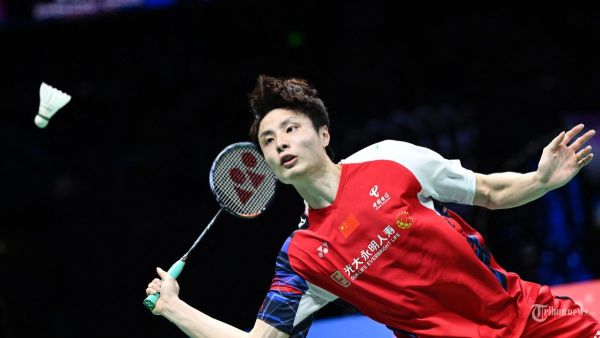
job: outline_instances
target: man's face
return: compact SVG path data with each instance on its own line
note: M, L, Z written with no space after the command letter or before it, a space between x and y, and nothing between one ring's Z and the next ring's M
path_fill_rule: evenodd
M324 148L329 144L329 134L326 126L321 127L317 133L311 121L306 115L287 109L274 109L265 116L259 126L258 137L259 143L268 164L280 181L289 184L319 169L328 158Z

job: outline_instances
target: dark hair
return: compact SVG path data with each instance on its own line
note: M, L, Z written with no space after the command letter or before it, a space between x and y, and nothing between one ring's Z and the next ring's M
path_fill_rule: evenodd
M253 143L260 149L258 138L259 125L266 114L273 110L278 108L287 109L306 115L311 121L316 131L318 131L320 127L325 126L330 127L329 115L323 101L317 96L317 90L309 85L306 80L294 78L277 78L264 75L260 75L253 90L249 93L249 101L251 110L254 116L254 120L250 128L250 137ZM333 153L329 145L325 149L330 159L334 159Z

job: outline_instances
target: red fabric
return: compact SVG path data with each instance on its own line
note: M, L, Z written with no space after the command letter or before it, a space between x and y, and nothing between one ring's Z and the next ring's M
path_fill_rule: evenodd
M423 337L518 337L523 329L532 306L537 296L539 285L521 280L518 275L504 271L489 254L489 265L484 264L467 238L470 234L484 246L483 237L457 216L444 217L432 210L431 205L423 205L417 195L422 189L417 179L407 168L395 162L382 160L352 164L344 164L339 188L334 203L327 208L309 211L308 229L297 231L289 247L289 257L292 268L306 280L325 289L346 300L366 315L392 328L399 329ZM352 232L345 236L339 228L351 215L355 220ZM506 291L490 268L505 276L507 285ZM329 252L319 256L317 248L327 242Z
M557 285L550 286L553 295L558 296L567 296L574 300L578 304L583 307L597 319L600 319L600 279L596 280L586 281Z
M539 295L536 300L533 310L529 316L522 337L535 338L557 337L596 338L600 330L600 323L591 315L585 311L571 299L557 298L552 294L548 286L542 286Z

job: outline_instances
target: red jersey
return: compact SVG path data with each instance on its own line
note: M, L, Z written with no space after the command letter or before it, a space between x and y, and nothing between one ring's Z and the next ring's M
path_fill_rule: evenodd
M434 201L472 204L475 191L475 175L455 161L446 160L433 151L404 142L383 141L362 150L343 161L340 182L334 202L326 208L308 211L307 224L292 234L282 249L272 287L258 317L293 336L304 336L296 327L326 303L338 297L351 304L367 316L386 325L398 335L425 337L519 337L541 285L521 280L517 274L508 272L498 265L488 250L482 236L456 214L435 208Z

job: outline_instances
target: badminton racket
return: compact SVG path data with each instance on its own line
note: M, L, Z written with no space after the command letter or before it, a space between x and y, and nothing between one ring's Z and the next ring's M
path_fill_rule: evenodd
M169 268L168 274L175 279L179 276L186 262L188 256L202 239L223 211L242 218L248 219L256 217L264 212L274 197L276 184L276 178L255 145L249 142L241 142L230 145L221 151L213 162L209 175L210 187L220 208L187 252ZM160 296L158 292L148 296L143 303L148 309L153 310Z

